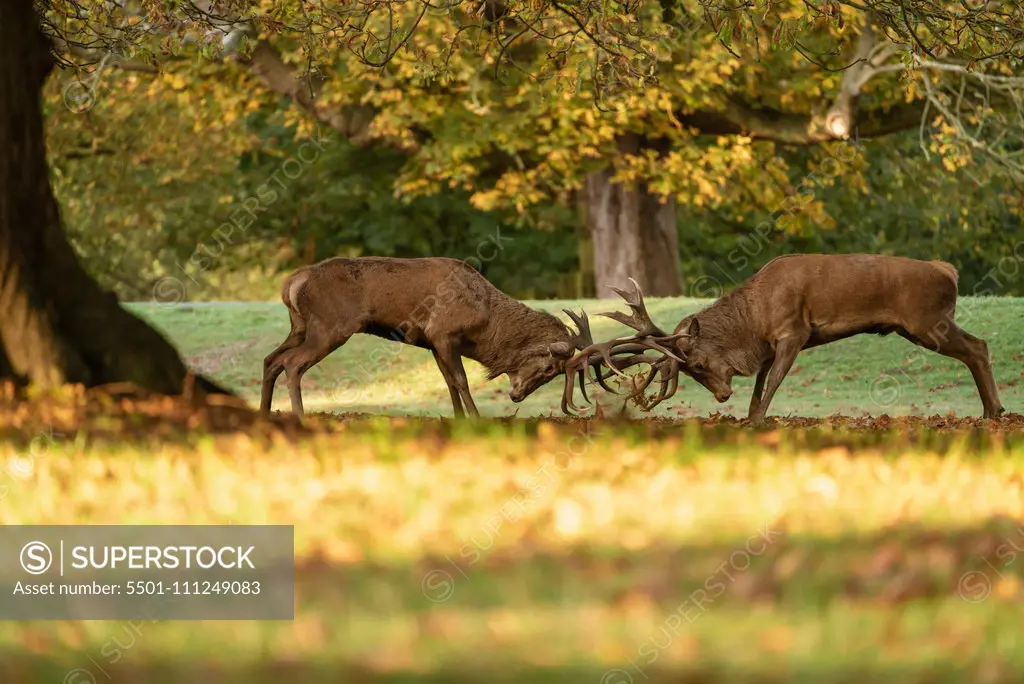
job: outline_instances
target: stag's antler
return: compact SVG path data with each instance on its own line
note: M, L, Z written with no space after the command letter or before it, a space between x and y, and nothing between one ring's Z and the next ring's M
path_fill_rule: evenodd
M628 316L619 312L607 312L599 314L620 322L637 331L634 335L599 343L593 343L586 314L581 312L581 318L565 309L581 331L577 337L584 345L577 347L581 352L567 363L565 369L566 383L563 393L561 408L564 413L569 413L569 408L576 412L581 410L572 403L574 391L574 376L578 374L584 398L590 403L586 394L584 368L596 369L593 378L603 389L617 393L604 382L614 374L633 382L631 377L622 372L627 367L647 363L653 367L640 388L631 393L631 398L641 397L656 375L661 374L661 390L652 407L674 394L678 386L678 376L679 364L685 362L664 345L685 336L685 333L669 336L652 321L645 307L641 290L637 282L630 278L633 288L632 293L616 288L612 288L623 298L634 312ZM653 350L667 357L658 362L644 354L648 350ZM611 357L621 354L632 355L617 365ZM607 375L602 375L600 367L603 363L611 372Z
M644 304L642 293L638 284L631 276L629 280L633 287L631 293L615 287L610 288L621 296L632 310L632 314L628 316L620 312L606 312L599 314L617 321L637 331L640 336L648 336L665 337L666 333L659 328L651 319Z
M562 309L566 313L575 324L578 331L569 338L576 349L581 350L594 343L593 342L592 336L587 315L582 309L579 315L568 309Z
M637 331L633 338L644 338L652 345L650 348L682 362L673 352L661 345L665 343L670 343L686 335L684 333L673 335L668 334L653 322L645 306L641 289L636 281L631 276L629 280L632 285L632 292L628 293L620 288L611 287L614 291L622 297L634 313L628 316L620 312L606 312L599 314L617 321Z

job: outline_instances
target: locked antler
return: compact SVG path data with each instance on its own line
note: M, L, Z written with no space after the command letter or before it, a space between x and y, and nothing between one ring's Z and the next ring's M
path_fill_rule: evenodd
M592 380L596 374L597 383L606 390L614 392L605 382L606 378L600 377L600 371L593 371L606 361L605 355L599 351L608 343L594 344L587 314L582 309L578 315L569 309L562 309L576 325L577 330L570 335L571 344L581 353L565 365L566 389L563 393L563 412L567 412L565 408L567 405L578 411L572 403L575 377L579 379L581 392L585 400L590 403L586 390L586 377L585 370L590 370ZM635 354L646 349L641 345L627 345L616 350L611 354ZM613 365L609 357L607 361L610 367Z
M590 403L586 394L584 368L595 369L593 378L603 389L618 394L604 382L614 374L627 380L635 387L630 398L638 399L658 374L662 375L660 392L654 403L647 406L647 410L674 394L678 386L679 364L685 362L666 346L686 334L668 335L652 321L646 309L640 287L632 277L632 293L616 288L611 288L623 298L634 313L628 316L619 312L605 312L600 314L622 323L635 330L636 334L599 343L593 343L585 313L582 314L582 321L570 312L566 311L579 327L581 335L586 327L586 338L580 352L566 364L565 374L566 380L561 406L562 412L569 414L569 408L577 412L581 410L572 403L574 389L574 375L578 374L584 399ZM650 363L652 369L637 390L631 377L621 372L630 366ZM655 360L645 354L650 349L664 356L661 360ZM630 357L616 364L611 357L630 353ZM607 366L610 372L603 376L600 369L602 364Z

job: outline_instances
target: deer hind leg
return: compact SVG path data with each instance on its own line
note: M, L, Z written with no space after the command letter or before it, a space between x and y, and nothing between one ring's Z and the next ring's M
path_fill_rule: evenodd
M329 336L312 327L307 333L301 344L284 352L281 362L287 375L288 390L293 412L301 419L304 415L300 386L302 377L306 372L338 348L348 341L351 335L335 336Z
M749 418L755 424L762 422L775 393L790 370L797 356L802 349L809 335L785 337L777 342L775 352L775 358L767 375L767 386L763 397L759 402L757 407L750 413Z
M752 395L747 418L751 417L761 404L763 388L767 376L772 366L773 358L763 363L756 376Z
M458 387L444 361L435 349L431 351L447 386L453 406L455 417L461 417L465 415L460 397Z
M292 321L292 328L284 342L268 355L264 360L262 385L260 411L262 415L267 416L270 412L275 385L278 378L284 370L284 366L281 362L282 355L287 351L303 343L305 336L305 329L297 327L294 315Z
M938 320L935 324L922 329L908 330L902 336L914 343L948 357L954 358L965 364L971 372L983 404L983 418L997 418L1004 410L999 399L996 384L994 380L987 342L971 334L958 327L951 316Z

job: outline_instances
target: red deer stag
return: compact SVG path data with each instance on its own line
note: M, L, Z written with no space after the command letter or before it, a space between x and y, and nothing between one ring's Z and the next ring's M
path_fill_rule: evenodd
M507 373L510 383L509 399L518 403L562 372L575 351L593 344L586 315L565 311L579 328L576 333L552 315L528 307L500 291L475 270L461 261L443 257L406 259L375 257L334 258L296 270L283 281L281 296L290 316L291 330L285 341L265 358L260 413L269 415L276 379L286 370L292 410L300 418L304 415L300 387L303 374L359 332L430 350L448 387L455 415L464 416L463 402L471 415L480 416L470 393L461 357L473 359L489 369L488 380Z
M732 395L731 378L756 375L748 416L753 423L762 423L771 401L800 351L861 334L897 334L911 342L964 363L971 372L982 401L984 418L995 418L1003 412L993 376L987 342L962 330L954 321L958 290L958 272L950 263L871 254L798 254L778 257L706 309L682 319L671 336L656 327L647 314L640 289L634 280L632 294L617 290L634 311L632 317L606 313L638 331L634 337L589 346L566 366L566 393L571 407L572 375L577 365L601 358L612 372L604 376L597 370L597 380L604 386L604 380L630 365L652 363L652 370L632 396L639 397L656 375L661 374L662 389L654 404L675 394L679 370L693 378L723 403ZM615 365L610 358L626 343L657 342L671 350L658 359L636 354Z

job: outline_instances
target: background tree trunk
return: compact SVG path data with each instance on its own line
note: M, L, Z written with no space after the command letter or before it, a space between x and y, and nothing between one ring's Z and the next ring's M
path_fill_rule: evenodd
M131 382L154 391L172 394L181 393L187 370L174 348L160 334L122 308L113 294L105 291L84 271L63 231L57 205L49 183L40 95L44 83L54 66L48 38L40 31L32 0L6 0L0 3L0 374L19 383L50 387L66 383L81 383L92 386L114 382ZM203 391L225 392L201 377L196 386Z
M578 267L575 291L573 297L578 299L595 297L596 276L594 271L595 263L593 241L587 217L588 194L585 187L584 191L573 191L573 200L576 205L578 218L575 233L577 242L578 260Z
M592 240L596 298L617 298L611 287L628 287L628 278L632 277L639 283L644 293L651 296L676 296L682 293L680 275L675 205L675 198L668 198L664 205L641 181L626 185L611 182L615 169L609 168L588 175L586 182L586 225ZM625 134L619 141L620 154L636 153L639 149L639 142L634 134Z

